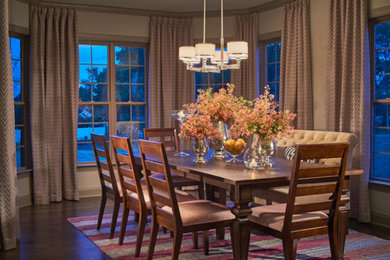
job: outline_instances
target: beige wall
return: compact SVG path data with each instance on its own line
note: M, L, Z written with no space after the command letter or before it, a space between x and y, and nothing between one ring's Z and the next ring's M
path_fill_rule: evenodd
M310 12L311 16L311 36L313 84L314 122L315 129L325 129L325 103L324 96L326 89L326 55L328 28L327 24L328 18L328 8L329 0L311 0ZM82 11L79 15L79 31L82 39L96 39L101 40L122 39L126 41L133 41L148 42L149 30L149 17L100 13L94 13ZM390 223L390 211L386 202L390 200L390 192L388 187L371 184L370 191L374 221ZM259 13L260 26L259 33L263 37L274 37L281 34L283 7ZM80 196L100 195L99 181L95 167L83 167L78 169ZM28 6L24 3L14 0L9 0L10 18L10 24L21 27L28 28ZM376 16L390 14L390 0L370 0L370 16ZM21 174L18 179L19 194L21 198L22 204L26 204L26 199L31 193L30 185L31 179L28 174ZM207 38L217 40L220 36L220 22L218 17L207 18ZM224 36L228 39L233 37L234 16L225 17L224 26ZM202 38L202 17L193 19L195 41L199 42Z

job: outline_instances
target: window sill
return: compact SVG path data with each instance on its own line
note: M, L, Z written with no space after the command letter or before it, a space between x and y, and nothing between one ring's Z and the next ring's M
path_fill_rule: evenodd
M378 185L390 187L390 182L383 181L379 180L369 180L369 184Z
M77 167L78 168L94 167L98 166L97 165L96 163L84 163L82 164L78 164Z

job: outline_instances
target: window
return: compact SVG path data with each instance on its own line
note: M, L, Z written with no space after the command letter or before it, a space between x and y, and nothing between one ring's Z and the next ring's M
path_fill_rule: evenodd
M262 64L263 72L263 86L269 85L270 89L270 93L275 96L275 101L279 101L279 94L280 72L280 56L281 44L280 40L273 40L264 44L263 51L263 60Z
M15 112L15 130L16 152L16 160L18 169L26 168L27 164L26 155L26 142L28 139L26 135L26 125L27 119L26 117L28 114L26 110L26 96L27 92L24 87L26 84L24 78L24 55L23 51L24 41L23 37L11 36L9 40L11 52L11 57L13 77L14 106Z
M373 115L372 122L373 126L372 147L372 162L371 177L374 179L390 181L390 171L388 165L390 158L390 18L386 21L380 21L373 24L372 29L372 55L373 61L372 76L373 99L372 106Z
M221 88L225 87L226 83L231 82L231 70L225 70L218 73L209 73L195 72L195 101L197 98L198 94L198 90L203 89L212 88L214 93L215 92L217 91Z
M146 83L145 64L145 48L122 45L110 44L101 45L95 44L79 44L79 64L80 68L79 81L79 103L78 126L77 141L78 139L78 163L87 163L94 162L94 158L90 133L104 134L109 143L109 135L117 135L130 137L135 151L138 151L137 139L143 138L143 130L146 126L146 92L145 87Z

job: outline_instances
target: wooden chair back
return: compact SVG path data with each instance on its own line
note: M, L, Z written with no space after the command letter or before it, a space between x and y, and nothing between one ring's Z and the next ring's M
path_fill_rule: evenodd
M144 209L146 209L145 199L143 194L141 180L142 176L141 172L139 168L135 163L134 154L133 156L132 147L129 138L116 136L111 136L111 143L112 143L121 185L124 196L123 197L124 205L133 209L135 208L139 212Z
M337 217L339 212L341 193L342 195L343 185L348 154L349 144L315 144L311 145L298 145L293 167L283 228L283 232L289 233L292 239L298 239L309 235L314 235L327 232L329 226L336 226ZM329 211L328 218L301 221L292 219L295 214L308 214L317 211ZM326 200L297 203L296 198L302 196L320 195L318 194L332 194ZM320 164L303 162L303 160L314 160L327 159L330 158L337 158L341 160L340 166L332 166Z
M97 165L99 176L100 181L102 189L102 192L105 192L115 197L120 196L120 194L117 183L112 163L110 156L109 148L108 148L106 139L104 135L91 134L92 143L93 145L93 149Z
M153 216L157 218L158 222L164 226L170 227L171 230L176 228L177 225L182 225L182 223L172 179L165 148L163 143L145 140L139 140L139 145L143 169L145 173L149 192ZM165 179L156 178L150 173L164 173ZM168 195L163 195L162 193L166 194Z
M144 128L144 139L147 140L158 141L163 143L166 150L171 151L179 151L178 137L175 128Z

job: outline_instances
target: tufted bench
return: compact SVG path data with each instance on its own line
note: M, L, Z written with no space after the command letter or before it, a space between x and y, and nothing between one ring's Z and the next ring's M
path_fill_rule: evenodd
M293 132L287 137L276 141L277 149L275 157L284 158L284 149L288 146L294 146L300 144L310 144L333 143L350 143L347 165L347 169L352 167L353 152L357 142L357 137L353 134L341 132L318 131L308 130L293 130ZM274 187L267 189L257 189L252 191L253 199L254 204L269 205L273 203L285 203L287 199L288 187ZM337 165L341 162L335 159L325 159L318 162L330 165Z

